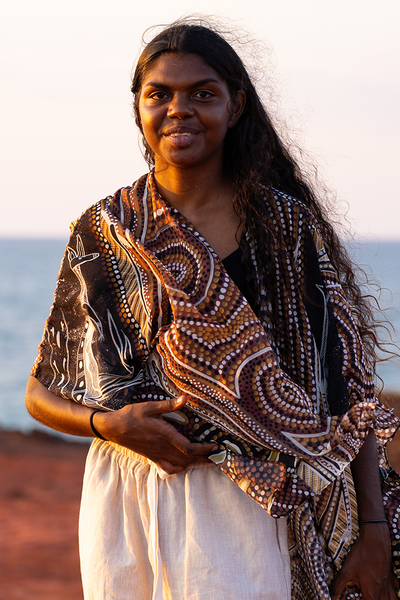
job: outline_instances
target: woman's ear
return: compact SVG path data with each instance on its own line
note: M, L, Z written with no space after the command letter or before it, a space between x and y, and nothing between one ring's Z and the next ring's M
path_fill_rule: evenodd
M236 94L230 101L228 106L228 110L230 114L229 125L228 123L229 128L234 127L239 119L244 109L246 102L246 95L243 90L239 90Z

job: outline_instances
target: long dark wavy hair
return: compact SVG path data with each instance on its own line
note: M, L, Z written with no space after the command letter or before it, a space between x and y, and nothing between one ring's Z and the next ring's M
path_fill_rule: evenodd
M381 348L377 333L377 325L372 298L364 295L357 281L352 263L312 185L306 179L293 155L278 134L255 88L241 59L229 43L208 22L206 26L189 18L177 21L165 28L148 43L140 56L133 76L131 90L134 97L134 112L136 123L143 134L138 105L143 79L152 64L164 53L199 54L226 82L233 99L240 89L246 93L246 104L242 114L236 125L227 132L224 148L224 166L233 186L234 195L233 204L245 232L240 241L249 289L253 291L255 312L260 316L261 298L255 282L261 280L268 295L268 304L272 308L270 317L277 328L276 291L273 286L275 269L274 252L281 250L283 260L284 245L279 241L280 234L270 228L270 212L264 196L274 204L273 187L302 201L316 218L326 249L337 272L349 302L368 356L373 367L378 359L377 348ZM145 157L151 169L154 165L154 154L143 135ZM251 245L257 248L255 265L251 257Z

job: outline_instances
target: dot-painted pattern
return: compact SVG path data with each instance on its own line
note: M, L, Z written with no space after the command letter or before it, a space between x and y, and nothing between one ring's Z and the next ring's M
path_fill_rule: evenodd
M347 481L349 461L355 456L371 426L375 428L384 466L384 445L398 427L398 420L375 400L372 374L338 278L329 261L312 214L299 202L277 191L267 200L275 227L280 228L285 246L285 261L276 252L277 305L283 327L276 331L269 321L267 306L261 323L227 273L217 255L195 228L157 193L152 175L90 207L74 224L60 272L54 301L32 374L57 395L106 410L115 410L129 403L158 400L186 393L189 401L183 410L170 416L176 428L193 441L216 441L219 449L209 457L245 492L274 517L291 516L293 598L326 598L326 583L339 565L357 535L355 498ZM308 299L310 289L321 300L322 312L340 348L340 372L334 376L343 384L345 403L337 402L322 373L321 345L316 344L319 325L312 325L313 316ZM318 285L309 274L318 271Z

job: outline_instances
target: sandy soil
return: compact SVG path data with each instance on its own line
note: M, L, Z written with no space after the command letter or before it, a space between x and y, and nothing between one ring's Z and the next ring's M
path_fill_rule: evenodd
M37 432L30 435L0 430L0 530L1 534L0 557L0 600L83 600L79 571L77 531L79 504L85 459L88 447L82 444L69 443L55 437ZM400 431L389 450L390 459L394 467L400 472ZM400 417L400 397L391 395L387 401Z
M39 433L25 435L16 432L0 431L0 529L2 542L0 546L0 598L6 600L83 600L80 580L77 537L78 514L83 472L88 445L72 444L51 436Z

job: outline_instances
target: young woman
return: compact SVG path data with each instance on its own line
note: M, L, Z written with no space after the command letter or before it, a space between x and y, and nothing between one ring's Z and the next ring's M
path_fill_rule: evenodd
M151 173L88 209L74 225L59 277L55 299L27 390L27 408L36 419L59 431L84 436L96 435L86 466L80 523L80 549L85 599L262 600L345 598L395 599L398 595L391 550L398 551L398 483L385 461L384 448L399 424L376 400L368 357L375 360L372 312L356 285L352 267L323 209L272 124L237 53L216 31L188 20L167 27L148 44L139 59L132 83L136 121L142 136ZM387 478L382 496L378 460Z

